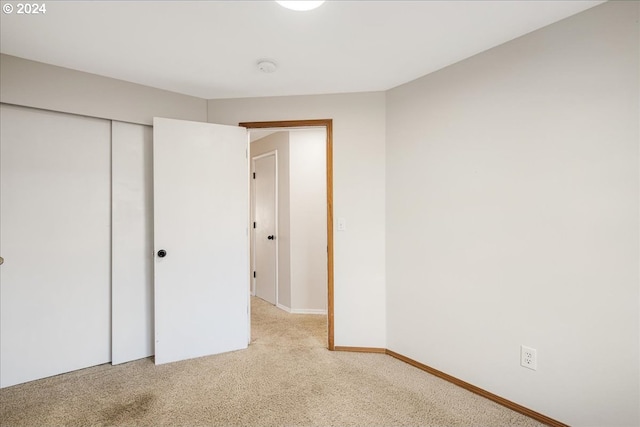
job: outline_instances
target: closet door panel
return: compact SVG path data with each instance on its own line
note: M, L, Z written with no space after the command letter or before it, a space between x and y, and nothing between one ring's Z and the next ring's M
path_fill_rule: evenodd
M112 320L112 364L118 364L154 355L153 333L153 223L152 127L114 121L112 125Z
M110 121L5 105L0 105L0 255L5 259L0 269L0 386L4 387L107 362L111 359L110 216Z

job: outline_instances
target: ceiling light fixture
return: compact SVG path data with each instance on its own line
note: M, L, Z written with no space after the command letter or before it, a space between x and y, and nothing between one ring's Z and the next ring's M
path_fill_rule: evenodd
M323 4L324 0L319 1L305 0L301 0L279 1L277 0L277 3L286 8L297 11L306 11L311 10L317 8Z

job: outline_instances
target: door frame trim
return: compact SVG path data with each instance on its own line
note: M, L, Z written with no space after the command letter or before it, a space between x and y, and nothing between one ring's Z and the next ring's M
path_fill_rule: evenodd
M326 131L326 181L327 203L327 266L328 272L327 295L328 349L332 351L335 350L334 339L334 251L333 228L333 140L332 119L312 119L308 120L269 121L259 122L244 122L238 124L248 129L285 128L324 127Z

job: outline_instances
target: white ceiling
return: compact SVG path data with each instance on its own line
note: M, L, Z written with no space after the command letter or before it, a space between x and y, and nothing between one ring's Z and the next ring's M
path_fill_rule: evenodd
M1 14L0 51L7 54L209 99L220 98L336 93L387 90L604 2L601 1L329 1L312 12L296 12L285 9L272 1L49 1L44 15ZM279 65L274 74L264 74L257 69L256 62L267 57Z

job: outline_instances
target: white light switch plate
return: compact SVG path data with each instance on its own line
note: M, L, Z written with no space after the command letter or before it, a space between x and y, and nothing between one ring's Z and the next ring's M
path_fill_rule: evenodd
M338 218L337 223L337 227L338 231L345 231L346 229L346 219L344 218Z

